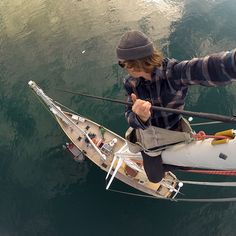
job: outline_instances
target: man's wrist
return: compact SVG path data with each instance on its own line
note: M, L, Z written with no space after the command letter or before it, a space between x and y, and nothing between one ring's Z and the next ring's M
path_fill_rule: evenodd
M149 117L142 117L138 116L141 121L145 123L146 122L149 120Z
M141 120L141 116L140 118L137 114L136 116L139 122L145 126L149 126L150 122L150 117L144 121L142 118Z

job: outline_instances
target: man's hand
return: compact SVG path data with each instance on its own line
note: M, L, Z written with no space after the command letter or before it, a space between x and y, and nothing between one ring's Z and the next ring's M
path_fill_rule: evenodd
M139 99L137 99L137 97L133 92L131 95L131 98L133 102L132 111L144 122L145 122L150 118L151 114L150 110L151 106L151 103L147 101Z

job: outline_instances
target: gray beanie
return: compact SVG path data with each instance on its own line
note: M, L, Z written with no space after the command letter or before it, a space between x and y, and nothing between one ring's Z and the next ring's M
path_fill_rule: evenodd
M150 40L146 35L139 31L136 31L132 30L134 31L129 31L122 35L122 36L118 45L116 49L117 56L119 59L128 60L134 60L144 58L152 55L154 51L154 47L152 42Z

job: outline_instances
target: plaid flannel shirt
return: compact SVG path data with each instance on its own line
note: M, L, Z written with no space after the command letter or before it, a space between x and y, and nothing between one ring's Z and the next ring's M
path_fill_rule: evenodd
M236 49L231 51L218 53L207 56L203 58L193 58L193 59L180 62L174 59L165 58L161 67L157 68L153 71L151 81L143 79L142 77L138 78L132 78L131 76L127 76L124 80L124 85L127 97L127 101L131 102L131 93L135 93L139 99L150 101L152 105L183 110L185 101L189 85L199 85L215 87L229 84L234 80L236 80ZM144 123L140 119L132 110L132 106L126 106L125 115L130 126L136 128L146 129L150 125L168 129L175 130L178 126L181 115L159 111L151 111L151 116L149 120Z

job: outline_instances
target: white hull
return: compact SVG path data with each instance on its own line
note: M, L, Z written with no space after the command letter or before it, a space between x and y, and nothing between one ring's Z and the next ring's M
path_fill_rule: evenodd
M211 145L212 139L206 139L202 141L195 141L188 144L179 144L168 149L162 152L163 163L179 166L207 169L226 170L236 170L236 138L231 140L225 144ZM223 160L222 156L225 158Z

